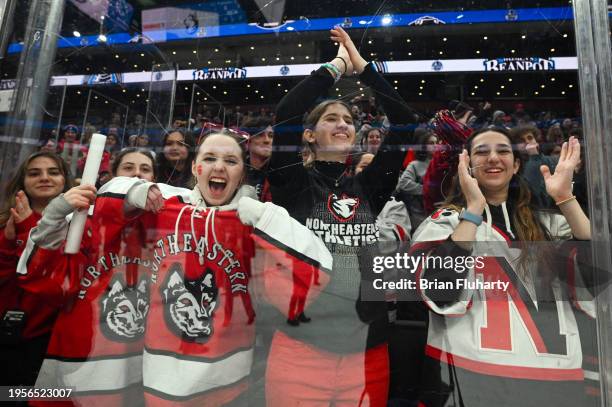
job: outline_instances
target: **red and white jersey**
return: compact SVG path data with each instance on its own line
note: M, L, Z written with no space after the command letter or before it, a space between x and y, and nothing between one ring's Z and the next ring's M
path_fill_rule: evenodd
M146 212L132 218L124 216L125 196L132 187L142 186L141 180L119 177L100 189L91 221L94 226L92 244L84 244L81 257L73 267L80 280L74 303L78 305L80 297L87 298L89 312L71 318L72 329L63 325L56 334L65 339L53 349L66 354L53 356L53 364L65 383L75 377L75 370L85 373L75 390L91 391L92 383L112 389L127 387L142 380L148 405L198 404L213 405L227 403L245 390L253 356L255 311L252 304L249 284L252 274L251 259L260 247L274 256L294 258L303 270L327 270L331 268L331 255L315 235L289 216L284 209L268 203L254 227L244 225L238 217L235 204L221 209L190 205L198 200L199 193L158 184L165 198L164 209L159 213ZM109 341L114 335L120 361L112 367L109 360L92 352L103 336ZM124 229L138 230L137 241L125 242ZM75 349L88 346L80 360L73 359ZM115 338L125 333L137 333L131 341ZM92 369L83 367L91 362ZM234 200L244 194L239 191ZM129 272L134 265L137 272ZM278 250L268 250L271 245Z
M477 374L509 378L545 381L583 380L581 344L573 307L578 304L557 277L550 282L550 301L539 301L533 278L538 272L537 265L528 260L526 266L531 273L518 273L522 250L513 247L502 232L486 223L482 223L477 229L476 237L471 256L482 256L483 267L471 268L457 278L471 283L482 283L462 290L460 300L445 306L439 306L422 291L422 295L431 312L426 353L430 357ZM448 239L459 223L458 213L450 209L441 209L425 220L415 233L411 254L429 253ZM559 239L571 237L571 232L563 216L552 214L540 214L540 220L554 238ZM428 279L428 269L422 268L418 271L417 280ZM569 266L572 276L575 264L571 260ZM504 282L488 286L484 282ZM582 307L589 306L588 301L582 301Z

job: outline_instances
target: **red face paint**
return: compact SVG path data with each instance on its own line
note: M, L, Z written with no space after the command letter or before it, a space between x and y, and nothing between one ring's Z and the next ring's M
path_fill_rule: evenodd
M202 170L202 165L200 164L198 165L197 165L196 169L198 176L201 176L202 174L203 168Z

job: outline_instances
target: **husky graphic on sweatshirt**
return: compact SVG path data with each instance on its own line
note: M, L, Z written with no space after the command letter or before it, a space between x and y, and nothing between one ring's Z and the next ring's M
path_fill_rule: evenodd
M116 275L108 286L108 293L101 298L100 302L101 322L102 330L106 337L113 340L128 341L138 340L142 337L145 331L145 323L150 305L150 296L148 280L142 277L135 287L128 287L122 276Z
M210 269L206 269L197 279L191 280L185 278L181 263L174 263L170 268L165 284L161 287L162 300L164 304L164 315L169 328L178 336L188 341L200 342L206 342L213 332L213 315L217 302L218 288L216 287L214 274Z

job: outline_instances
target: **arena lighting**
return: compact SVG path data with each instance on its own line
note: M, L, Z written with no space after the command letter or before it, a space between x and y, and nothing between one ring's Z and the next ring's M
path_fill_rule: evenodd
M75 30L74 32L73 30L73 36L77 38L81 37L81 36L80 32Z
M143 57L146 55L143 53L141 53L140 56Z
M300 43L298 43L298 47L302 47L302 44Z
M392 16L389 14L385 14L382 19L381 22L383 26L387 26L391 24L392 22Z
M368 40L368 44L372 44L372 40Z
M115 54L115 58L118 59L119 59L120 55L119 57L119 54Z
M172 54L175 55L176 55L176 51L172 51Z
M100 34L97 39L98 41L98 42L102 43L106 43L107 42L107 38L106 35L102 34Z
M193 50L192 52L193 54L197 54L197 50Z
M568 36L568 34L563 34L563 38L567 38Z
M253 46L251 46L250 49L253 50L256 48Z
M307 55L305 57L305 59L309 60L307 59L311 58Z

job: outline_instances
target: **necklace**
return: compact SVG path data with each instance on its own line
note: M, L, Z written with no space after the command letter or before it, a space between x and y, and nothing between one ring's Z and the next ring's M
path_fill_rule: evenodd
M339 187L340 181L345 177L347 173L346 169L341 173L339 177L335 178L329 176L321 172L313 166L312 168L314 172L323 177L334 182L334 185L336 188Z

